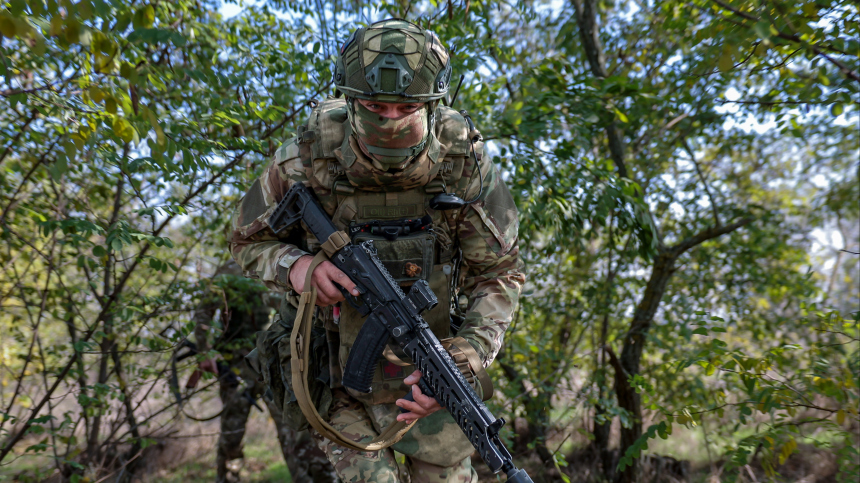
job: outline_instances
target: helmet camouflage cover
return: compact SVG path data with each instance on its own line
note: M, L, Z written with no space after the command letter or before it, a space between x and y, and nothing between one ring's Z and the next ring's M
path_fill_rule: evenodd
M448 93L451 71L448 52L434 33L402 19L389 19L374 23L365 28L360 28L353 32L340 48L335 65L334 80L337 89L348 97L385 102L425 102L439 100Z

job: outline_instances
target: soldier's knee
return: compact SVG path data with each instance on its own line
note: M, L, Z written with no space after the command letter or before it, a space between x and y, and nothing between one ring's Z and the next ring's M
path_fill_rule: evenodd
M477 483L478 479L477 474L471 464L471 457L466 457L461 461L454 465L445 467L412 458L408 460L411 479L411 483Z
M324 449L327 457L333 466L338 476L345 482L358 481L380 483L400 483L398 467L393 454L390 450L375 451L357 451L342 447L330 442Z

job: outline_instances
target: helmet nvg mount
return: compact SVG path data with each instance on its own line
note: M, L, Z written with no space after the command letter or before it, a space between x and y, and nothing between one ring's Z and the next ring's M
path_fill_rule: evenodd
M434 33L403 19L387 19L358 29L344 42L339 51L334 70L334 82L337 89L348 97L385 102L428 102L441 100L449 90L451 71L448 52Z

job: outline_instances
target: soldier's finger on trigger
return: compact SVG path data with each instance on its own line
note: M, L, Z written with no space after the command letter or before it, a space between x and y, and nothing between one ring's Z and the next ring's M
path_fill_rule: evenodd
M354 285L351 281L342 271L332 264L329 263L326 267L326 276L332 284L336 284L334 287L337 293L332 295L336 302L345 300L341 291L337 286L338 285L349 291L351 289L350 285Z
M342 271L338 268L332 264L332 271L333 275L332 279L336 281L340 285L349 292L355 294L356 284Z

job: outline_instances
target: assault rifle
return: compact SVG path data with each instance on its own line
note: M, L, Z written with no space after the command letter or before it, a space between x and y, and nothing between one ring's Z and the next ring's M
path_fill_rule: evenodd
M269 225L276 234L302 220L313 235L321 242L332 263L353 281L361 294L357 297L351 296L343 287L339 287L346 298L366 319L349 354L343 377L343 386L366 393L371 391L371 383L377 363L389 339L393 339L410 357L422 375L418 384L423 393L434 398L450 412L463 432L493 472L505 471L509 483L533 483L525 471L515 467L511 455L499 438L499 431L505 423L504 418L495 418L474 391L420 314L436 305L438 300L425 280L418 280L412 286L408 294L404 294L380 261L372 241L366 241L358 245L350 244L347 236L336 227L310 190L298 181L289 189L268 220ZM404 399L412 399L410 394Z

